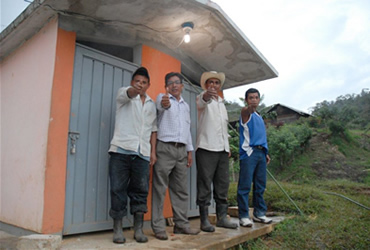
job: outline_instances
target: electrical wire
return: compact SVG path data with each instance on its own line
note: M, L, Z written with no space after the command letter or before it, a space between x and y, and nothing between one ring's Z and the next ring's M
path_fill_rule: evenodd
M341 194L339 194L332 192L322 192L326 194L335 195L345 199L356 204L357 205L364 208L368 210L370 210L370 208L365 206L366 205L362 205L362 204L351 199Z

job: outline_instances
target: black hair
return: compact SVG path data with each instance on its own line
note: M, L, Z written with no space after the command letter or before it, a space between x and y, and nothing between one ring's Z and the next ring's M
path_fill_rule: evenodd
M245 99L249 98L248 97L248 94L254 93L258 93L258 97L260 98L260 93L257 89L253 88L248 89L245 93Z
M177 76L180 80L182 84L183 80L183 77L180 73L176 72L171 72L167 74L166 73L165 80L165 85L167 85L167 83L170 78L174 76Z
M141 67L139 68L134 72L132 76L132 81L136 75L140 75L145 77L148 78L148 82L150 82L150 79L148 71L145 67Z

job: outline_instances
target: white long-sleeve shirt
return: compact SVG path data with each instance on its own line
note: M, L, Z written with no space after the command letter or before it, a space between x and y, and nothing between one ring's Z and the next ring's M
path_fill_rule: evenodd
M205 91L198 95L196 100L198 113L197 138L196 148L200 148L211 151L217 152L224 151L229 152L228 127L228 116L227 111L222 98L218 96L218 100L211 99L210 101L206 102L202 99Z
M128 98L127 90L131 87L123 87L118 90L116 101L116 117L114 133L109 152L118 152L118 147L128 151L132 151L137 152L146 157L150 157L150 153L151 147L150 143L151 133L157 131L156 118L156 106L153 100L147 95L143 105L139 95L133 98Z

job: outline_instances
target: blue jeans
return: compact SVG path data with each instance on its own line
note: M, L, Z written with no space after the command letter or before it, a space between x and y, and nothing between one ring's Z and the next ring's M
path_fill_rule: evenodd
M249 195L253 181L253 209L254 207L253 215L258 217L266 215L267 208L263 196L266 186L266 155L264 151L258 149L254 149L251 155L244 159L240 160L240 170L238 186L237 197L238 204L239 210L239 218L249 218L249 208L248 203Z
M147 212L147 199L149 187L149 162L136 155L131 155L116 153L110 153L109 170L110 184L111 206L109 214L113 219L121 219L127 215L127 210L128 196L130 199L130 213L133 214L137 212Z

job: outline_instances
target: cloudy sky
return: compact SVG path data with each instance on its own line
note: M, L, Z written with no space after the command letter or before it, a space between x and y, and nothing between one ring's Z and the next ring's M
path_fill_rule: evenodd
M217 3L252 42L279 73L279 77L257 83L236 88L225 91L225 98L230 101L237 101L249 87L257 87L264 96L264 104L269 105L280 103L306 112L318 102L335 100L339 95L354 94L359 94L362 89L370 89L370 0L365 0L212 0ZM1 0L1 29L5 28L29 3L22 0Z
M360 94L362 89L370 88L370 1L365 0L229 0L214 0L244 33L279 73L279 77L257 83L236 88L225 91L225 99L230 100L237 100L250 87L258 88L265 97L264 104L269 105L279 103L308 112L310 107L314 107L316 103L335 100L339 95L354 94Z
M0 19L1 23L0 24L1 31L7 27L25 8L29 5L29 3L23 0L0 0L0 14L1 12Z

